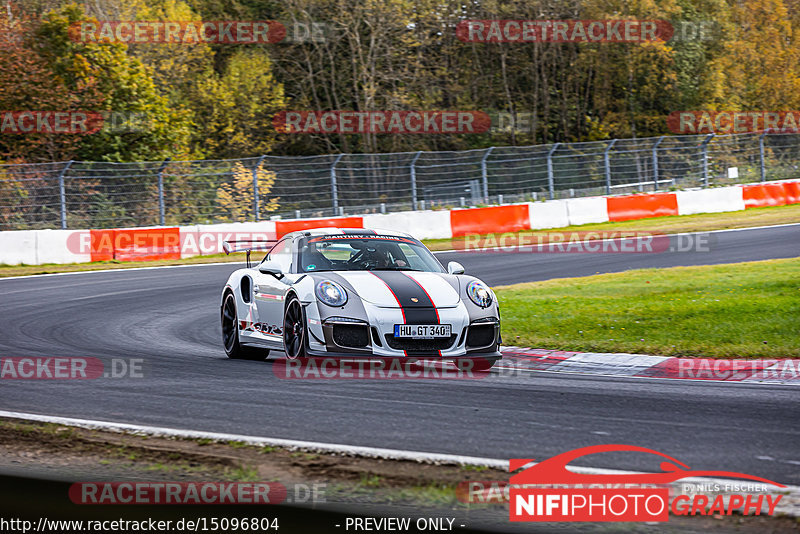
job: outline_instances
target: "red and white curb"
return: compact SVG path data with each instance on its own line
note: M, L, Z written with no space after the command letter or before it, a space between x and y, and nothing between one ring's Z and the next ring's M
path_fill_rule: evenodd
M683 358L620 353L585 353L514 347L503 347L503 359L494 368L500 371L543 371L627 377L698 380L789 385L800 385L800 359L729 359Z

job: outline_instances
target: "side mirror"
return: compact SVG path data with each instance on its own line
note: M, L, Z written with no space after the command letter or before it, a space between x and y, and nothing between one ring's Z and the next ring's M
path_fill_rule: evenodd
M447 266L447 270L449 274L464 274L465 270L463 266L459 263L454 261L450 261Z
M279 277L283 276L283 272L279 263L273 260L266 260L259 264L258 269L260 273L266 274L270 274Z

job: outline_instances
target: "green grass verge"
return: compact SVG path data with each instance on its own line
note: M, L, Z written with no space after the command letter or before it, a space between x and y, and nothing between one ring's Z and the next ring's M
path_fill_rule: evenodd
M590 231L611 231L620 230L669 233L678 233L785 224L800 222L800 204L794 205L751 209L743 211L682 216L671 216L621 222L598 223L545 230L520 232L516 235L541 235L546 237L541 242L547 242L546 235L553 232ZM221 254L174 260L162 260L146 262L129 262L109 261L74 264L9 265L0 264L0 277L125 268L202 264L220 262L245 262L245 254L227 255ZM432 251L453 250L460 238L427 240L423 241ZM263 257L263 253L257 251L253 256L254 261L258 261Z
M660 355L723 358L800 358L800 258L720 265L637 270L578 278L560 279L495 288L500 303L503 323L503 340L506 345L578 351L643 353Z

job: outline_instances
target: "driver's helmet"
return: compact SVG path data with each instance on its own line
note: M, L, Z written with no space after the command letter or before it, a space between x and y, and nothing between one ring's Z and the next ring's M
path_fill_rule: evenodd
M365 259L372 262L375 262L377 267L381 268L388 267L391 263L389 252L384 248L379 246L372 250L367 249L367 256Z

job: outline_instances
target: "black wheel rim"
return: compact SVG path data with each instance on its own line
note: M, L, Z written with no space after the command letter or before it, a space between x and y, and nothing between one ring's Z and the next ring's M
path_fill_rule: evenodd
M235 303L232 295L229 295L226 299L222 309L222 331L224 344L226 351L230 352L233 348L236 340L237 331Z
M286 312L284 322L284 343L286 354L289 359L296 359L302 354L304 339L303 340L304 328L301 309L298 301L294 300L289 305Z

